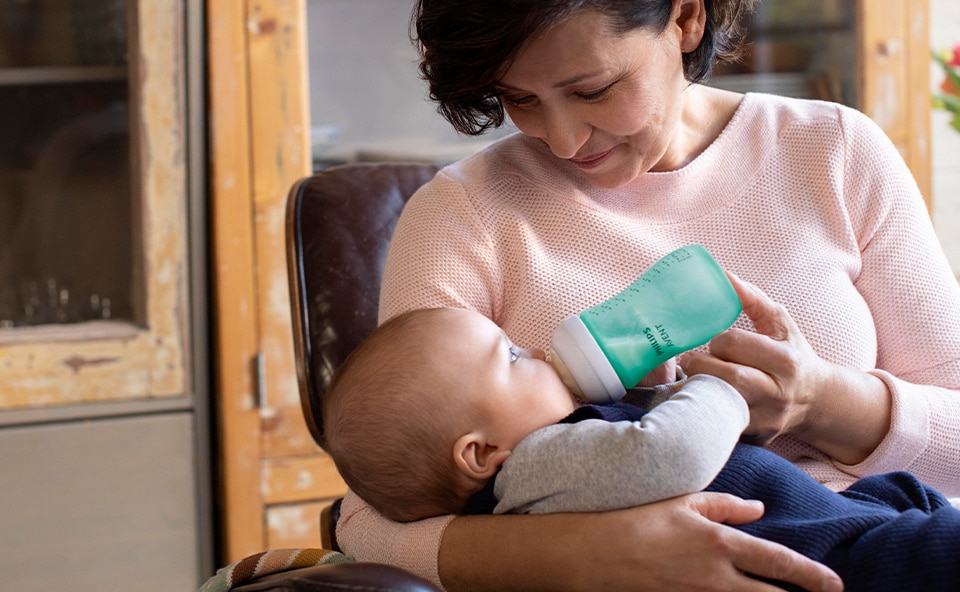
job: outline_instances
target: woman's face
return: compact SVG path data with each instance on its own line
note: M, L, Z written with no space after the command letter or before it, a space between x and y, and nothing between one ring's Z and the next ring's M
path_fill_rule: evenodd
M594 186L606 188L621 187L650 170L674 170L687 162L689 141L681 124L685 89L688 85L683 74L680 28L673 22L659 35L640 29L620 35L611 31L606 17L594 11L586 11L544 32L522 48L498 82L497 90L505 110L519 130L546 143L554 155L575 164Z

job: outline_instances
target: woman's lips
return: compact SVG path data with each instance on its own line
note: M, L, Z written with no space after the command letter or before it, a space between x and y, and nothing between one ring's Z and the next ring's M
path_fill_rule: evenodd
M604 152L596 154L583 158L573 158L569 160L581 169L591 169L596 167L603 163L612 153L614 149L612 148Z

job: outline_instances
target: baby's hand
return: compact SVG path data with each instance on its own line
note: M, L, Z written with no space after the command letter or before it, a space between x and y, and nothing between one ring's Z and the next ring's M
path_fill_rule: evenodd
M671 383L677 381L677 364L675 358L672 358L656 368L643 378L637 386L646 387L658 386L658 385Z

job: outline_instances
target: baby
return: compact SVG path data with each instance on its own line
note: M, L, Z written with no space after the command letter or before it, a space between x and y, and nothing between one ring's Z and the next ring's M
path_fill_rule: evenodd
M491 320L476 312L459 309L428 309L402 314L379 327L341 366L325 396L323 411L327 447L347 484L378 511L396 521L412 521L436 515L470 513L603 511L633 506L706 489L763 501L766 509L762 519L736 528L785 545L831 567L843 578L848 590L960 590L960 514L943 496L902 472L866 477L842 493L831 492L775 453L737 442L749 419L747 405L734 389L716 377L697 375L675 386L674 394L648 411L627 403L599 406L578 404L542 353L517 347Z

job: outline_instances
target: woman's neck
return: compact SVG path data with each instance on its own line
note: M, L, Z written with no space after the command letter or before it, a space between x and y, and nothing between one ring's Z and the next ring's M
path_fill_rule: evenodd
M677 132L674 141L668 150L673 156L662 162L670 164L654 169L659 171L676 170L684 167L695 159L714 142L732 118L744 95L699 84L691 84L682 94L683 105Z

